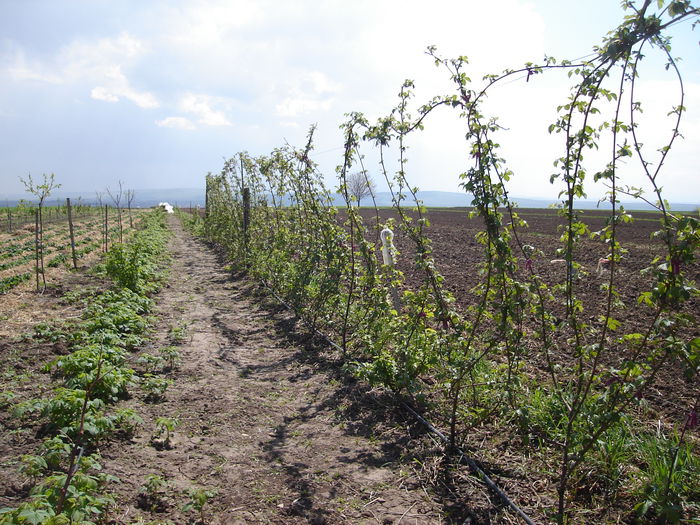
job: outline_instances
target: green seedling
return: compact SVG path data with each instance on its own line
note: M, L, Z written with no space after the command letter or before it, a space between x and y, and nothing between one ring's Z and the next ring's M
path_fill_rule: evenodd
M211 498L213 498L218 493L214 490L208 490L201 488L190 488L188 491L190 501L183 506L183 511L186 512L195 511L199 513L199 524L205 524L206 522L204 508Z
M166 498L166 493L169 488L169 484L163 476L155 474L148 474L144 483L140 488L138 497L139 503L139 507L152 512L159 512L164 510L167 505Z
M133 436L139 426L143 424L143 420L132 408L122 408L116 410L114 416L114 421L115 429L121 432L127 436Z
M11 391L2 391L0 394L0 409L5 409L12 405L13 401L16 397L15 393Z
M142 385L143 390L146 392L145 400L149 402L158 402L163 400L168 387L172 384L172 380L154 376L151 374L145 374Z
M166 346L159 349L160 356L167 361L169 370L173 370L181 364L181 354L178 348L174 346Z
M174 344L183 344L187 340L188 336L188 322L182 321L173 326L171 326L168 335L169 340Z
M172 444L171 439L174 431L179 425L179 420L175 418L160 417L156 419L156 430L151 441L158 448L172 449Z
M163 369L164 364L165 360L162 356L145 353L138 358L138 362L145 365L149 373L152 374L159 372Z

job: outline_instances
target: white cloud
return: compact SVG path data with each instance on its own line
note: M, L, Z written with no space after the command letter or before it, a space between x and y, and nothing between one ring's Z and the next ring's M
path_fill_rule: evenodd
M15 50L12 54L11 58L7 59L8 65L3 68L4 72L9 76L11 80L20 82L27 81L32 81L53 84L59 84L63 82L61 76L47 70L39 63L35 61L28 61L23 50Z
M346 112L363 112L370 121L389 113L398 102L397 94L405 77L416 80L410 111L414 118L420 105L436 95L453 93L455 88L446 69L436 67L423 51L434 43L443 57L468 56L471 62L464 70L477 88L483 75L541 59L546 52L561 58L576 57L568 50L587 52L602 34L621 20L622 12L607 0L565 7L547 0L503 0L496 6L474 0L433 0L428 4L418 0L293 0L190 0L186 2L129 2L129 9L104 5L65 6L61 12L71 20L94 20L90 27L76 23L63 30L57 20L27 7L17 8L26 24L40 22L31 32L16 30L0 41L0 112L33 114L32 97L42 96L46 109L35 117L51 119L51 110L60 117L65 109L88 112L73 120L87 128L106 125L89 114L97 103L70 105L87 97L110 104L134 104L141 108L165 107L162 113L144 122L174 129L199 130L207 147L182 148L179 154L194 165L207 157L215 167L221 155L228 155L235 146L261 154L285 142L303 145L309 125L317 122L316 151L337 152L344 142L339 126ZM498 134L504 156L516 173L511 188L516 193L557 193L548 182L553 159L561 154L561 136L547 136L547 125L556 118L555 105L566 102L570 80L544 81L559 73L552 72L529 79L509 79L493 89L483 110L499 118L505 129ZM427 119L425 131L410 136L409 171L414 183L424 189L458 190L458 174L465 169L464 123L453 112L443 108ZM698 134L698 104L688 87L688 116L682 130L688 139L675 144L665 172L684 173L690 189L698 161L694 139ZM666 99L667 87L653 87L645 114L648 125L639 127L650 152L670 133L667 119L652 106L655 97ZM319 154L320 169L334 185L334 169L340 154ZM684 52L687 79L698 83L698 56ZM144 119L126 112L109 126L128 125L137 130ZM574 36L564 28L572 17L583 23ZM186 173L197 171L184 162L178 166ZM591 153L586 160L594 169L598 159ZM116 23L125 30L119 33L110 32ZM14 25L11 11L6 26Z
M424 56L425 47L435 43L447 56L488 54L489 62L474 76L541 57L544 51L543 40L544 22L531 5L520 0L503 0L496 15L490 5L449 0L434 0L428 10L423 2L409 0L384 0L378 3L372 0L309 2L274 2L270 0L197 0L178 8L167 8L161 13L164 30L157 38L157 43L179 62L181 77L197 79L202 91L234 92L256 118L281 117L305 117L323 124L316 113L326 112L338 115L354 110L368 112L394 103L392 97L405 77L421 76L419 97L425 92L432 96L450 82L447 74L437 74L431 60ZM498 28L491 22L496 16Z
M91 90L91 98L109 102L117 102L122 98L129 100L138 106L145 109L157 108L160 104L154 95L148 92L139 92L132 88L128 80L121 70L121 67L115 66L104 72L104 76L107 81L107 86L97 86Z
M213 105L217 104L217 98L206 95L189 93L181 99L180 106L183 111L197 115L199 123L210 126L231 126L232 124L223 112L212 109Z
M327 100L322 101L313 99L300 97L301 98L287 98L275 107L277 115L283 117L293 117L321 110L326 111L330 109L331 105L331 101Z
M482 56L481 66L486 66L492 72L540 57L543 51L544 21L531 4L516 0L502 0L497 7L487 2L432 0L428 13L424 2L407 2L403 0L386 0L372 7L376 11L366 25L362 27L363 38L356 39L358 50L371 60L374 67L394 69L398 66L409 75L428 45L434 45L446 56L468 55L474 60ZM488 56L488 65L482 62Z
M98 100L109 102L119 102L119 97L110 92L107 88L101 87L94 87L91 92L91 98Z
M155 122L157 126L162 127L185 130L192 130L196 129L195 125L188 119L183 117L169 117Z
M117 66L131 64L145 54L146 47L143 42L133 37L128 32L124 32L115 37L109 38L101 38L96 40L76 39L58 52L56 62L66 75L71 74L81 76L106 75Z
M141 41L124 32L113 38L104 38L96 40L77 39L61 49L52 59L43 62L38 60L29 61L22 50L16 52L6 71L14 81L38 81L47 83L64 85L75 84L86 84L94 86L89 90L92 99L114 103L123 98L132 102L142 108L149 109L159 107L159 102L152 93L134 88L123 70L135 63L145 54L145 46Z
M323 73L319 71L312 71L302 76L302 82L310 85L311 89L317 94L335 93L340 89L340 85L329 78Z
M261 0L240 0L236 1L224 0L198 0L169 11L164 17L167 21L166 25L169 29L167 39L171 45L182 46L183 49L207 49L224 45L226 41L230 41L232 35L236 30L273 17L277 11L276 5L265 6Z
M332 80L326 75L319 71L309 71L294 74L273 88L275 94L286 94L287 96L279 96L283 100L275 106L276 115L283 117L295 117L317 111L327 111L331 109L333 100L332 95L338 92L340 88L340 84Z
M131 65L144 54L145 45L127 33L123 33L116 37L101 39L94 43L78 41L74 42L61 53L59 62L64 64L63 70L68 79L78 79L82 78L99 84L91 90L91 98L111 102L115 102L123 98L132 102L139 107L146 109L158 108L160 104L152 93L135 89L124 72L124 67Z
M114 86L110 88L99 86L95 88L91 91L92 98L114 102L118 101L122 97L132 102L138 106L145 109L159 108L160 104L155 96L148 92L138 92L134 90L127 84L121 86Z

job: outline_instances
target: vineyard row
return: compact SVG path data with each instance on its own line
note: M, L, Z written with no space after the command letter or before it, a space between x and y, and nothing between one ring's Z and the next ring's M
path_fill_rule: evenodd
M220 174L207 176L206 215L188 217L191 228L226 250L234 265L266 283L312 327L325 334L341 348L344 366L358 377L391 390L420 411L427 412L448 437L447 457L461 446L472 447L475 438L520 460L519 467L540 478L547 502L539 512L559 523L585 521L593 508L602 521L636 516L673 522L700 513L700 460L697 456L700 364L700 340L697 336L696 252L700 243L700 223L696 217L673 213L663 199L661 166L679 132L681 112L676 111L675 132L653 162L634 134L635 124L621 121L621 106L626 103L634 120L638 102L625 96L635 79L643 45L667 58L683 91L679 73L660 32L648 32L648 19L638 10L608 36L592 60L578 63L553 61L487 77L485 87L474 89L466 72L467 58L444 59L432 48L427 52L454 82L455 93L436 97L414 108L412 81L401 86L398 104L372 124L360 113L351 113L343 125L345 150L338 167L338 189L346 201L341 211L332 206L332 195L312 160L314 128L304 148L282 147L265 156L237 155L225 163ZM544 74L553 69L569 69L574 85L550 131L562 137L562 153L551 181L561 188L560 233L549 241L557 245L558 273L548 274L532 262L543 258L543 247L523 242L528 227L509 198L509 180L516 175L507 168L496 138L503 132L496 119L483 114L482 101L494 85L517 74ZM438 108L454 112L463 124L467 165L459 180L472 199L472 216L481 219L482 228L473 240L482 247L479 260L464 260L464 271L480 276L469 304L457 304L434 258L429 216L408 176L407 155L412 137L428 124ZM621 300L622 265L628 251L621 241L620 229L634 220L618 200L627 190L618 175L618 161L634 152L656 198L660 229L654 233L655 252L642 272L643 288L635 291L634 303ZM614 147L607 166L593 177L608 183L610 210L602 230L591 232L576 208L588 185L586 153L609 143ZM393 197L393 218L382 217L376 206L372 220L362 216L349 185L353 169L368 181L370 170L385 181ZM580 262L583 244L592 239L606 248L603 285L591 293L590 276ZM663 378L681 412L666 418L646 399ZM394 232L404 240L398 250L415 254L401 269L393 264L399 255L390 241ZM698 14L697 9L675 7L659 13L679 21ZM599 100L614 101L609 115L602 115ZM389 169L389 155L395 155L395 170ZM378 160L371 170L366 165L369 158Z

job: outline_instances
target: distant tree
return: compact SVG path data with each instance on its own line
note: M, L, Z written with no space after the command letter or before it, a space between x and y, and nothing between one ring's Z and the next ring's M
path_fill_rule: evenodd
M43 238L43 222L42 211L45 200L48 198L52 191L60 187L60 184L55 183L55 176L53 173L49 176L43 173L43 183L35 182L29 173L26 180L20 177L20 181L24 184L26 191L34 195L38 198L38 208L36 212L36 224L35 239L36 261L35 268L37 292L46 290L46 281L44 267ZM40 286L39 276L41 275L42 286Z
M133 229L133 222L131 209L132 207L132 203L135 197L135 190L131 189L130 189L125 192L126 197L129 217L130 224L130 228Z
M364 172L359 172L351 174L347 178L347 188L348 194L356 199L359 208L362 199L369 196L374 196L375 192L375 185L372 179Z
M119 242L122 243L123 241L123 228L122 221L121 202L123 194L123 181L119 180L118 183L118 190L112 191L109 187L105 188L109 196L112 200L117 210L119 231Z

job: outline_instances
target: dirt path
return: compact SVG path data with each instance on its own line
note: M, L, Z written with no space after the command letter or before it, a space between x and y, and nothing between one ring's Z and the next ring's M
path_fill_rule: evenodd
M125 404L133 405L146 422L131 442L110 446L103 453L105 470L118 476L123 482L114 486L119 496L119 523L132 523L138 520L170 520L177 524L195 520L195 514L182 512L190 487L214 488L218 494L204 507L207 523L442 523L445 510L431 499L412 475L410 458L401 460L411 433L399 430L394 409L378 395L340 377L334 355L313 346L295 331L293 318L262 297L254 283L232 277L212 250L183 231L178 221L171 216L173 261L169 286L160 293L158 340L164 346L172 328L186 328L184 343L180 347L183 364L169 376L174 380L161 403L145 403L139 393ZM174 436L172 449L157 450L150 441L158 417L177 418L180 422ZM168 487L159 492L158 505L141 502L140 507L156 506L155 512L139 508L138 492L148 474L156 474L168 481Z

